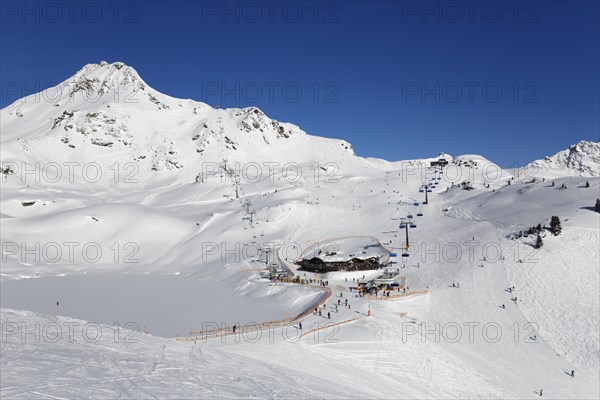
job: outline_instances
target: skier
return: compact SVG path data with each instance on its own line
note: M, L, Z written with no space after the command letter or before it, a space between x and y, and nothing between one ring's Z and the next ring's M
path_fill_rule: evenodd
M540 389L539 394L540 398L543 394L543 389Z
M454 283L452 283L452 287L455 288L456 286L456 284Z
M233 325L232 331L233 329L233 334L237 333L236 332L236 325Z
M339 298L337 304L338 302L338 306L341 302L341 301Z
M320 316L322 316L322 313L320 308L319 307L318 314Z
M571 370L571 377L574 378L574 370Z
M327 314L328 319L331 319L331 315L329 311Z
M299 329L302 330L302 322L299 322Z
M348 301L346 298L345 303L346 307L348 305Z
M501 306L502 309L505 309L505 305L503 303Z

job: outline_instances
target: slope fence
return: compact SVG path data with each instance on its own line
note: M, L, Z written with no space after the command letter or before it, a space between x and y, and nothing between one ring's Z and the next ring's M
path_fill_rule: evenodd
M308 286L315 289L323 290L327 295L320 300L315 306L311 307L306 311L294 317L278 320L269 321L258 323L253 323L239 326L240 332L255 331L259 331L283 327L303 318L312 313L314 309L322 306L333 294L332 290L328 287L318 286L309 284ZM204 340L227 336L234 335L233 326L230 327L226 326L217 329L190 331L189 336L176 338L176 341L189 342L195 342L199 340Z

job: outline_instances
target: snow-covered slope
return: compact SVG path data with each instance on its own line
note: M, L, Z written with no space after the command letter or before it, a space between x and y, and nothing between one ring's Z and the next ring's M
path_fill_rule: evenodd
M600 176L600 142L582 141L571 146L567 149L559 152L554 155L546 157L544 159L534 161L527 166L539 170L539 175L552 177L571 176L582 176L586 177L595 176Z
M347 141L310 136L295 125L271 120L258 108L218 110L200 102L171 98L150 88L131 67L119 63L89 64L53 92L29 96L0 111L1 209L2 265L0 271L2 333L0 369L1 397L224 397L533 398L542 387L544 398L598 398L600 262L599 247L600 215L592 209L600 193L597 143L581 143L525 171L508 171L479 155L439 156L420 160L390 161L356 157ZM319 277L306 272L306 278L328 280L332 298L326 289L260 279L268 259L288 266L306 250L338 238L373 237L393 252L404 253L404 230L399 229L400 219L414 214L409 257L397 260L409 296L386 301L359 297L348 289L361 277L375 278L380 272L338 272ZM233 336L201 342L177 342L173 339L209 324L227 326L291 318L309 311L327 298L325 310L302 317L304 332L297 323L236 341ZM561 217L564 229L558 237L543 229L544 247L534 250L535 237L516 238L518 232L539 224L547 226L552 215ZM135 342L114 341L110 327L114 322L139 329ZM319 341L291 339L327 322L343 323L322 333ZM82 340L87 322L104 324L102 340ZM39 323L41 341L17 329L33 329ZM450 163L441 171L428 165L441 157ZM75 341L67 340L68 324L76 322ZM58 340L50 340L57 323L64 329ZM51 317L59 300L61 317ZM564 373L576 370L575 380Z

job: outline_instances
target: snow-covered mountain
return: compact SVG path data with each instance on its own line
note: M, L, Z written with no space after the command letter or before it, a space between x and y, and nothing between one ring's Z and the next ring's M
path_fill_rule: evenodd
M543 159L531 162L528 166L539 170L541 174L552 176L582 176L595 177L600 176L600 142L581 141L571 146L567 149L558 152L552 156L548 156Z
M1 215L2 263L0 269L2 338L0 364L0 396L29 398L118 397L128 398L207 397L537 398L542 387L544 398L598 398L600 359L600 238L600 214L593 209L599 194L598 143L582 142L515 175L478 154L452 156L432 151L432 158L396 161L357 157L348 142L309 135L294 124L274 121L257 108L217 109L196 101L171 98L150 88L132 68L120 63L89 64L58 87L24 98L0 111ZM318 275L298 270L293 264L303 250L346 237L370 247L376 240L395 257L408 297L368 299L350 290L359 279L375 279L381 271L348 271ZM306 278L328 280L328 288L268 281L260 277L268 258ZM173 340L205 326L241 327L237 335L218 340L180 342ZM274 326L258 337L244 333L245 324L298 317L290 326ZM399 223L412 214L409 249ZM562 220L562 234L555 236L548 227L551 216ZM538 234L527 230L540 223L543 247L535 249ZM300 336L331 321L339 325L309 335ZM90 325L105 334L90 341ZM429 166L441 157L449 163L445 168ZM322 314L309 312L325 301ZM131 330L114 330L115 321ZM64 333L55 339L56 325Z
M1 110L2 128L2 161L13 159L36 161L40 159L48 161L68 160L85 162L90 160L109 165L116 161L136 163L144 180L155 178L158 174L148 173L181 170L176 173L161 175L189 181L197 175L203 162L220 161L230 159L241 162L254 161L284 162L291 158L296 162L308 162L332 157L337 160L353 158L354 154L351 145L345 141L309 136L295 125L276 121L268 117L256 107L223 110L190 100L176 99L158 92L147 85L133 68L118 62L110 64L103 62L99 64L89 64L63 83L38 94L28 96Z

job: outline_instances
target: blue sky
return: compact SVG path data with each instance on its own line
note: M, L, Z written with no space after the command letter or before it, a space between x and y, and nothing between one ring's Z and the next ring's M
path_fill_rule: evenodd
M600 1L489 1L485 2L419 1L205 1L189 2L138 1L68 2L2 1L0 76L2 83L2 108L33 88L50 86L66 79L88 62L122 61L134 67L151 87L172 96L192 99L226 107L258 106L276 120L293 122L311 134L345 139L353 144L357 154L394 160L430 156L442 151L453 154L479 153L504 166L520 165L562 149L582 139L599 141Z

